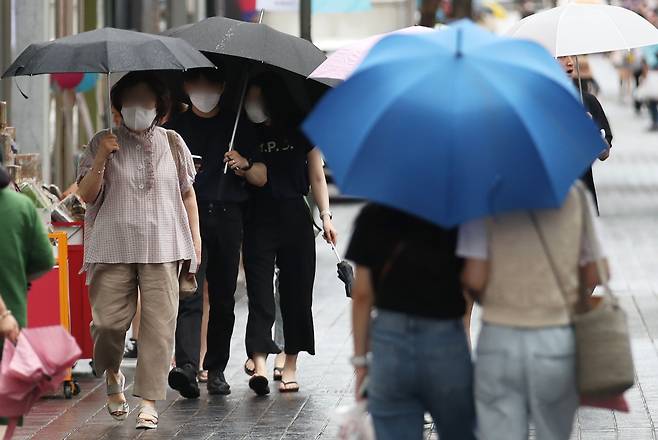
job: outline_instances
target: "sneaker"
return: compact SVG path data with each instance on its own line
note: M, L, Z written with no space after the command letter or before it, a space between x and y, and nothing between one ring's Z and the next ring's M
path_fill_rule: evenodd
M231 394L230 385L226 381L223 371L215 370L217 371L209 371L208 375L207 390L210 395L227 395Z
M129 359L136 359L138 356L138 349L137 340L131 338L126 342L124 352L124 356L122 357Z
M184 398L191 399L197 399L200 395L200 390L197 381L196 374L196 370L192 365L188 364L180 368L177 367L171 370L168 377L169 386L180 393Z

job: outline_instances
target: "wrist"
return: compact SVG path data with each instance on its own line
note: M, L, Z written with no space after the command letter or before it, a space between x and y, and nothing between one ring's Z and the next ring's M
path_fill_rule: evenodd
M246 165L242 167L242 171L249 171L253 166L253 162L250 160L252 159L244 158Z
M366 369L369 367L371 360L371 356L368 352L368 354L362 355L356 355L350 358L350 362L355 369Z
M327 209L320 212L320 218L324 220L323 221L331 220L333 219L333 215L331 211L332 210Z
M11 311L11 310L8 309L1 313L0 314L0 322L1 322L8 317L13 315Z

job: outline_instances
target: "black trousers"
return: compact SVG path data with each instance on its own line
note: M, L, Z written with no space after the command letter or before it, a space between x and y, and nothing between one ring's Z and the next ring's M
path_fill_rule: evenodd
M297 354L302 351L315 354L312 310L312 300L316 261L315 248L315 240L311 219L305 201L301 198L284 200L258 199L250 201L245 224L243 254L249 302L249 314L246 332L246 343L247 355L251 357L253 353L280 353L279 349L272 339L272 327L275 320L275 308L273 282L275 263L279 269L279 288L286 354Z
M201 328L203 309L203 288L207 263L207 250L203 245L201 264L196 276L198 285L198 289L195 295L179 302L179 308L177 320L175 352L176 365L179 367L189 364L193 366L195 370L199 370L200 362Z
M230 345L235 319L234 311L235 301L235 295L239 266L243 224L243 206L239 204L221 203L207 203L199 202L200 226L203 246L206 253L205 263L206 267L205 276L208 283L209 306L210 304L207 343L207 352L203 364L203 368L210 371L218 370L223 372L228 362L230 351ZM193 307L201 312L194 314L200 324L202 310L202 296L198 295L193 300L198 301ZM197 360L199 349L195 348ZM200 337L196 333L195 338L200 341Z

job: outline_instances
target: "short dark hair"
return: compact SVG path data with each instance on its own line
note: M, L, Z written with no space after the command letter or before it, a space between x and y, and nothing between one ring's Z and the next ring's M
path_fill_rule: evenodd
M198 68L186 70L183 74L183 82L195 82L202 78L209 82L217 84L224 84L226 80L224 74L223 69L209 67L211 68Z
M123 96L126 91L133 88L139 84L143 83L149 87L156 97L156 119L159 121L167 115L171 104L170 93L168 88L164 82L154 73L147 71L129 72L117 82L111 89L111 101L112 105L117 111L121 112L123 105Z
M275 130L281 130L284 132L297 129L304 118L302 111L296 103L284 79L278 74L274 72L266 72L258 75L250 80L249 86L257 86L261 88L263 98L266 110L272 120Z

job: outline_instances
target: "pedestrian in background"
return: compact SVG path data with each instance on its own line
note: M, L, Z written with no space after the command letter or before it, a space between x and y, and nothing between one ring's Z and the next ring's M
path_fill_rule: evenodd
M85 221L84 260L93 318L94 366L97 374L105 374L108 398L107 407L111 416L117 420L126 420L129 410L124 394L125 377L120 370L126 333L135 314L139 288L141 308L139 347L133 394L141 399L136 428L151 429L158 427L158 415L154 401L166 399L166 382L173 350L179 291L179 273L182 261L190 261L191 271L195 271L201 252L196 198L193 186L195 171L190 152L180 136L156 125L168 112L167 88L155 75L145 72L132 72L123 77L111 90L112 105L121 113L122 124L112 132L101 131L92 139L79 165L79 195L88 203Z
M605 259L585 231L584 216L591 216L595 226L598 221L590 193L578 182L570 191L563 206L559 209L512 213L470 222L460 228L457 254L466 259L463 276L464 289L482 306L483 325L478 342L475 372L475 393L479 431L486 440L527 440L529 422L534 425L538 440L569 440L579 400L576 378L575 337L571 317L581 289L591 292L600 282L595 261ZM598 241L597 225L592 237Z
M599 156L599 161L604 161L608 159L612 145L613 136L611 128L604 110L596 96L584 89L582 92L584 107L599 129L602 130L602 135L608 146ZM593 175L592 167L590 167L581 178L585 185L591 193L598 212L598 203ZM558 61L562 66L566 74L573 79L575 70L573 57L568 56L566 57L558 57Z
M14 343L16 342L21 328L27 326L27 305L28 283L53 268L54 264L53 249L48 238L43 222L31 200L27 197L14 191L8 187L10 183L9 175L4 168L0 166L0 234L0 360L2 356L2 351L5 338ZM8 420L2 418L2 408L0 408L0 439L4 433L4 426L8 425Z
M658 131L658 46L652 46L655 51L652 57L647 54L647 59L641 83L636 94L637 98L645 102L648 109L651 120L649 131L653 132Z
M224 374L230 355L230 345L235 319L234 308L243 232L243 209L249 195L246 186L247 181L255 187L264 185L267 180L267 171L255 148L255 143L248 139L250 122L244 121L239 125L235 143L236 149L229 154L231 168L224 173L224 158L228 151L236 115L222 105L221 97L225 91L225 80L222 68L191 69L184 73L184 89L191 101L191 107L168 124L169 128L176 130L186 142L192 153L201 157L200 169L195 183L200 214L201 236L206 257L202 263L204 267L197 294L181 303L177 334L176 355L176 368L169 374L169 384L187 398L195 398L199 396L197 373L199 369L200 339L203 308L203 281L204 275L208 282L209 316L207 338L207 350L203 364L208 373L207 387L209 394L228 395L231 391Z
M256 127L259 149L267 168L267 184L261 188L251 186L245 229L243 252L249 302L249 315L246 333L247 356L254 361L255 371L249 382L251 388L260 396L270 392L266 368L267 354L278 354L280 350L272 339L272 327L275 320L275 309L273 285L275 266L279 268L278 278L286 357L279 392L299 392L296 375L298 354L303 351L315 355L312 303L316 259L314 234L311 213L304 199L311 188L323 221L324 239L335 244L337 236L332 221L327 187L320 150L312 146L298 129L303 117L282 79L272 72L254 78L249 86L245 103L246 114Z
M351 359L357 374L356 386L357 399L361 399L361 389L368 376L367 393L368 409L372 416L377 440L421 440L424 436L424 413L431 413L441 440L475 440L475 411L473 399L471 355L463 322L466 305L460 282L462 262L456 255L457 230L442 228L400 211L377 205L367 205L356 220L353 236L346 257L357 264L355 282L352 292L352 321L355 356Z

